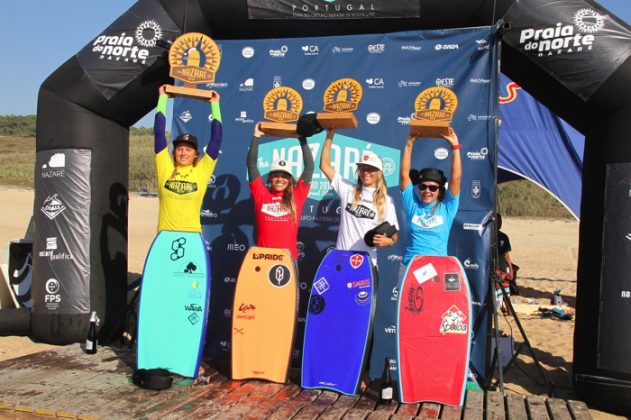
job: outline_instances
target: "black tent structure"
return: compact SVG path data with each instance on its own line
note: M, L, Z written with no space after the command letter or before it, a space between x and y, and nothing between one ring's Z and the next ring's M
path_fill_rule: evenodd
M186 32L202 32L216 39L241 39L322 36L497 25L501 26L501 71L586 136L583 178L573 376L578 395L589 403L614 412L631 414L631 335L624 333L631 322L631 283L626 275L631 269L630 217L631 177L631 69L631 32L627 26L591 0L408 0L393 1L295 0L270 1L256 0L141 0L78 54L70 58L43 82L39 92L36 147L38 155L36 173L49 180L61 174L53 170L56 150L74 149L77 154L64 157L82 162L81 185L75 185L74 202L62 202L36 180L34 214L35 238L70 237L77 242L77 257L84 258L87 271L59 273L42 259L35 258L33 270L33 308L30 315L30 335L37 340L58 344L82 341L88 328L90 309L102 314L104 333L113 328L126 301L128 156L129 127L154 108L158 86L170 81L165 43ZM59 299L59 277L80 278L77 288L82 291L77 304ZM98 52L101 48L118 58L109 63L93 66L88 54ZM136 19L139 25L135 35L116 32L117 24ZM34 241L34 256L44 251L45 239ZM74 311L54 311L59 306L70 305ZM79 225L90 227L79 232L71 229ZM38 158L43 151L49 152L45 160Z

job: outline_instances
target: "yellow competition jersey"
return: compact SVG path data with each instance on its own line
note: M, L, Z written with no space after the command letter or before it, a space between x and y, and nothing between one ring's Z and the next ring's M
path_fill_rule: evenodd
M205 152L198 163L194 166L183 167L179 168L175 177L171 178L175 166L167 147L155 155L155 159L160 208L159 209L158 230L201 232L200 213L202 202L206 192L209 180L214 170L217 160L210 158Z

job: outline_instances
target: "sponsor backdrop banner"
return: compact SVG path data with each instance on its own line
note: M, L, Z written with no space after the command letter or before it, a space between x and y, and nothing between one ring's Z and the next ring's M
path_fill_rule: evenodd
M504 16L505 21L510 22L511 28L502 39L512 47L518 50L555 78L568 89L585 100L589 100L602 84L631 54L631 34L629 28L594 3L586 0L522 0L514 3Z
M416 18L420 16L420 2L416 0L401 0L397 1L383 0L360 1L352 0L327 0L323 1L315 0L248 0L248 15L250 19L278 19L282 18L301 19L355 19L378 18Z
M33 313L61 314L87 314L90 309L90 253L91 149L52 149L37 152L36 160L34 216L33 257L37 262L34 267L38 272L33 275L38 278L48 279L44 282L33 282L32 289L33 304L32 309Z
M323 111L323 93L332 82L350 77L361 85L363 94L357 110L358 128L337 130L332 151L333 166L346 178L355 179L355 164L364 150L371 150L382 156L388 189L399 211L400 239L395 246L379 251L379 283L370 376L377 377L382 373L384 357L395 358L395 332L398 271L407 237L406 223L400 209L398 178L401 151L409 131L409 124L417 97L427 88L437 107L456 106L452 124L459 136L464 169L459 213L454 223L448 253L459 257L472 284L474 317L484 316L488 277L489 238L485 223L493 207L498 85L498 59L493 27L336 37L262 40L217 41L222 53L222 61L215 82L207 86L220 92L225 141L201 211L203 233L211 255L212 277L211 310L207 348L209 357L227 357L230 346L230 321L235 279L247 249L254 244L253 209L246 173L246 156L255 123L264 119L264 96L276 87L290 87L303 99L301 113ZM318 168L324 132L308 139L317 166L302 217L299 233L300 310L294 360L300 360L306 307L314 275L324 255L335 243L341 209L328 181ZM172 135L190 131L207 142L209 135L208 102L179 98L174 101ZM286 159L297 178L303 170L299 142L292 138L263 137L260 145L258 166L265 179L273 159ZM430 166L450 172L451 150L444 139L422 138L417 141L413 157L414 168ZM483 373L486 322L477 322L473 363L475 372Z
M158 46L158 41L176 38L181 32L171 18L165 11L158 0L150 0L139 2L122 15L91 42L78 52L76 56L79 63L93 84L108 100L131 82L136 79L160 57L165 53L165 48Z

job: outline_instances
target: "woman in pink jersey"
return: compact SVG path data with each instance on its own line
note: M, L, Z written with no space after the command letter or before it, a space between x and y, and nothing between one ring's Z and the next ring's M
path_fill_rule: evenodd
M260 129L260 122L254 126L254 131L247 157L247 163L250 188L254 203L256 240L258 246L289 249L294 259L298 259L297 248L298 229L303 207L307 198L314 169L314 161L305 137L299 137L303 157L304 169L297 182L293 176L289 163L283 160L273 161L265 184L257 167L259 140L264 134Z

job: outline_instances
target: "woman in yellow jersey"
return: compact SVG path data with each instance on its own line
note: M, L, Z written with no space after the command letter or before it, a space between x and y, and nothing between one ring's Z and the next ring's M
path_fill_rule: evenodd
M197 138L193 134L187 133L180 134L173 142L173 156L169 155L165 131L166 125L166 108L168 97L164 85L159 88L159 97L154 124L154 144L157 184L160 205L159 212L158 231L167 230L178 231L201 232L200 211L203 199L207 189L208 183L216 164L222 140L222 127L218 93L212 90L209 101L211 110L211 133L209 142L205 152L200 157Z

